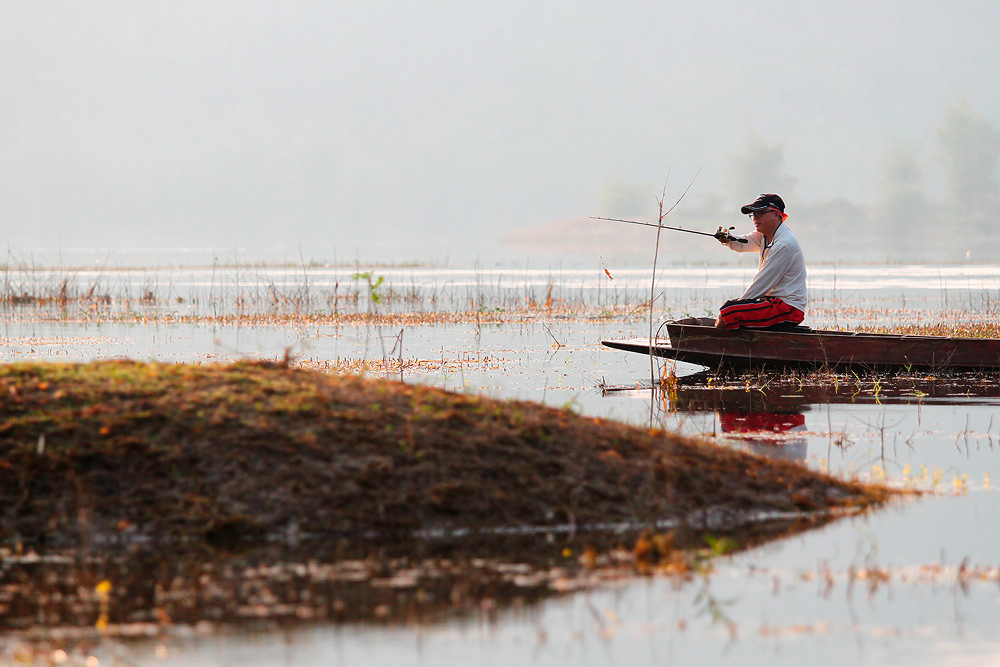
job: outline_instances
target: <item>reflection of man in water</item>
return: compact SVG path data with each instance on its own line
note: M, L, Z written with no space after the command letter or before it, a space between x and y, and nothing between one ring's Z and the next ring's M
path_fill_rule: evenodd
M797 433L806 431L804 413L744 412L726 411L718 413L722 433L746 443L749 449L753 452L777 458L804 461L807 457L807 440L805 436Z

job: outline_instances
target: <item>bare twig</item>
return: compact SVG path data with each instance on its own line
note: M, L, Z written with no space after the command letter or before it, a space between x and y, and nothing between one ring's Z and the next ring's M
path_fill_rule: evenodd
M655 387L657 379L656 375L655 357L653 353L654 340L653 333L656 267L658 258L658 251L663 220L670 214L683 199L694 183L700 173L700 167L693 179L674 204L665 213L663 208L666 186L669 179L669 170L660 198L657 199L659 212L652 270L649 311L649 348L651 385ZM651 392L650 415L650 428L653 424L654 412L654 403L653 396L655 392Z
M554 335L548 326L542 321L542 326L553 340L556 346L560 348L564 346Z

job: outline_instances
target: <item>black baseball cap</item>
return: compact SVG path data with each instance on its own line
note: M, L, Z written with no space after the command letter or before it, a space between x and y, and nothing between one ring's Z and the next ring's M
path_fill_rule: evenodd
M761 194L755 201L750 204L743 206L741 210L742 215L773 208L784 214L785 205L783 201L777 194Z

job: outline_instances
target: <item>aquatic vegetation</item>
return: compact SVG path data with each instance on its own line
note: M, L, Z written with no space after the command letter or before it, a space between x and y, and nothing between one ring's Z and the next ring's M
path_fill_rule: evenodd
M364 280L367 284L369 301L373 304L379 304L383 299L380 288L385 279L384 276L373 277L373 271L355 272L351 278L356 281Z

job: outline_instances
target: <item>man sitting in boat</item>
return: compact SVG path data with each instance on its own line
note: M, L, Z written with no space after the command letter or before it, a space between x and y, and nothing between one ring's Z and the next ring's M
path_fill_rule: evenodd
M716 236L722 244L737 252L760 252L759 269L749 286L739 298L724 302L715 326L728 329L747 328L765 328L785 323L798 324L803 321L807 301L805 261L799 244L784 222L788 218L783 200L777 194L761 194L755 201L741 208L741 213L750 215L756 231L740 238L733 237L720 227Z

